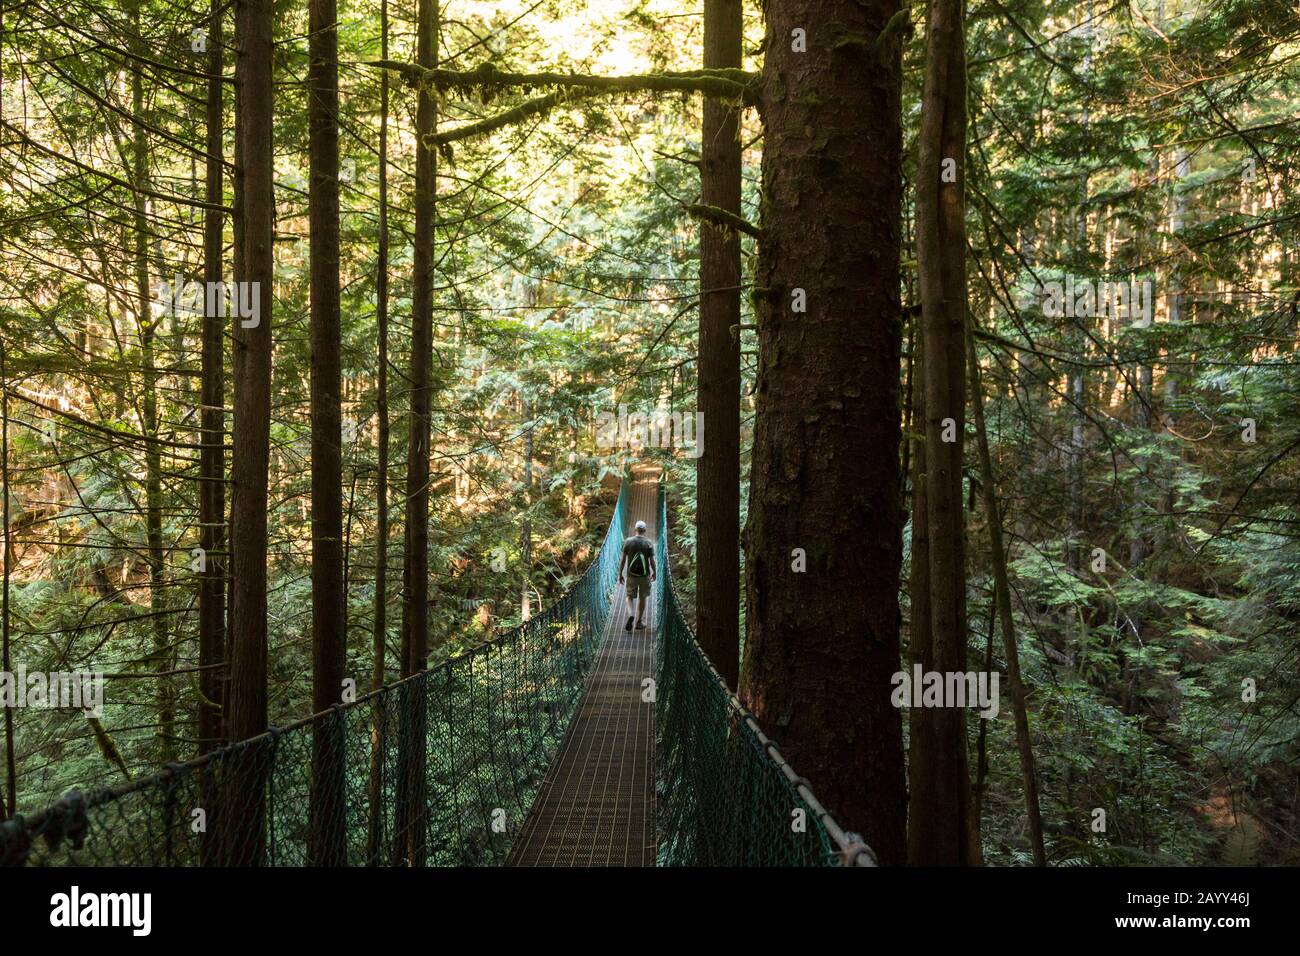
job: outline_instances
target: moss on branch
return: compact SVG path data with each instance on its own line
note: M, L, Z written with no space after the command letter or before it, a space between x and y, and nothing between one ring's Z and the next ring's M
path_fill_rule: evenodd
M722 208L710 205L696 203L687 205L687 212L693 218L735 230L761 241L763 237L762 230L741 217Z
M711 97L735 101L752 106L758 105L759 74L732 68L708 69L614 76L546 72L534 73L505 72L486 62L469 71L424 68L405 62L382 60L369 61L366 65L399 73L411 84L426 83L438 90L457 89L476 89L486 97L509 88L528 90L543 88L556 88L589 91L594 94L642 91L682 92L698 92Z
M594 95L591 91L583 90L563 89L527 101L492 117L439 132L425 139L431 146L441 146L454 142L490 133L533 116L547 112L563 103Z

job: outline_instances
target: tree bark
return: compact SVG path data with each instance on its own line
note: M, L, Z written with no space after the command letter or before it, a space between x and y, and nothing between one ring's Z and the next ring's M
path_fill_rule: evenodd
M436 153L427 139L437 128L437 104L431 90L423 84L417 95L412 308L411 404L406 473L406 524L403 576L403 677L414 674L426 668L429 636L428 573L432 323L434 222L436 193ZM408 866L423 866L426 850L426 806L424 729L426 717L425 695L416 691L409 707L403 707L400 762L401 790L398 801L398 854ZM419 0L417 11L417 65L434 70L438 61L438 0Z
M3 520L3 579L0 583L0 663L0 669L11 673L10 585L13 556L11 512L11 490L9 460L9 385L6 366L7 346L0 341L0 465L4 499L0 509ZM4 725L6 756L6 784L7 808L4 801L0 801L0 819L7 819L17 811L17 781L14 720L13 708L7 706L4 710Z
M697 366L698 410L708 430L708 444L697 460L696 572L698 640L708 657L732 691L737 687L739 664L740 525L739 521L740 453L740 355L739 340L741 265L740 237L737 230L700 222L700 301ZM701 158L701 204L741 216L740 109L734 104L711 97L704 97ZM704 68L740 67L743 21L741 0L704 0Z
M1148 538L1144 527L1146 523L1145 490L1150 479L1150 464L1148 455L1141 454L1134 456L1134 464L1140 474L1133 491L1132 526L1129 551L1129 568L1135 574L1139 573L1140 566L1150 553ZM1138 439L1143 442L1149 441L1150 428L1153 393L1153 367L1149 360L1141 360L1137 368L1137 384L1133 397L1133 415L1134 425L1139 432ZM1158 152L1152 160L1150 170L1152 179L1158 181L1159 175ZM1145 336L1137 347L1143 354L1150 345Z
M1179 328L1186 320L1186 306L1185 281L1181 264L1181 251L1175 248L1168 278L1170 287L1168 313L1169 337L1171 344L1167 352L1167 366L1164 378L1164 402L1163 425L1170 431L1177 426L1177 413L1183 379L1188 376L1190 365L1177 357L1181 344L1178 340L1182 334ZM1186 227L1188 204L1183 182L1191 173L1191 157L1188 150L1180 146L1174 150L1173 163L1171 209L1169 223L1170 234L1176 238ZM1171 457L1162 470L1163 485L1160 508L1165 517L1160 529L1158 549L1162 552L1159 562L1166 571L1169 563L1171 515L1177 502L1178 459Z
M929 633L912 631L913 657L928 662L924 670L946 674L967 671L965 553L962 475L965 398L966 247L964 186L966 113L962 0L930 0L917 175L917 256L923 332L922 376L925 393L925 517L928 534ZM914 865L975 864L979 862L978 824L972 813L964 707L913 707L910 743L911 793L908 860Z
M200 543L204 556L199 592L199 629L200 699L198 711L199 753L208 753L222 741L220 700L225 679L225 576L227 560L219 553L225 549L224 428L224 328L220 310L204 308L201 333ZM219 209L223 196L222 150L223 146L223 5L220 0L211 0L208 29L208 74L206 114L206 159L204 230L204 288L211 288L223 278L223 215Z
M523 419L528 423L524 439L524 514L521 524L521 556L522 574L520 603L521 621L526 622L532 618L530 577L532 558L531 524L529 515L532 504L534 438L534 430L531 424L532 410L530 403L523 402Z
M919 663L924 673L934 669L930 593L930 540L926 491L926 444L924 430L926 419L926 397L924 385L924 336L918 333L913 340L913 376L916 381L912 402L912 419L918 429L912 460L911 550L908 581L910 610L908 654L909 675ZM924 834L914 834L926 825L918 809L917 795L934 793L940 785L935 776L937 769L935 762L926 758L928 743L921 743L918 751L918 741L923 741L928 731L923 708L913 707L908 710L909 730L909 750L908 773L911 808L909 814L909 844L924 839Z
M841 823L858 829L883 864L904 861L905 805L900 713L891 703L892 676L898 671L901 511L899 507L900 223L901 206L900 47L897 33L881 34L899 7L897 0L767 0L762 225L757 282L759 357L755 435L746 543L747 649L741 681L741 697ZM823 28L833 21L852 42L835 43ZM808 52L797 52L791 39L796 28L806 31ZM807 571L793 571L795 548L806 555ZM793 312L802 292L806 311Z
M230 672L227 731L232 742L263 734L267 726L267 511L272 340L274 198L273 191L273 12L271 0L239 0L236 19L238 152L241 166L240 231L237 283L247 283L247 300L257 302L257 323L233 317L235 387L232 470L232 562ZM266 762L257 749L244 750L231 769L232 785L228 806L229 864L254 865L261 860L264 843Z
M432 325L433 254L436 175L436 154L423 138L435 130L437 103L431 92L422 87L417 98L416 132L417 138L414 205L415 227L413 256L412 337L410 368L411 408L406 467L406 530L404 556L403 627L403 677L418 672L425 667L428 648L428 532ZM437 67L437 0L420 0L418 7L418 64L431 69Z
M11 567L10 481L8 447L8 380L5 362L7 346L0 337L0 480L4 497L0 507L3 524L3 577L0 581L0 669L10 672L10 637L9 590ZM4 710L4 726L6 757L6 780L5 793L7 801L0 795L0 820L8 819L11 811L16 812L16 773L15 738L12 707ZM3 101L4 86L3 80L4 18L0 15L0 123L4 120Z
M378 157L379 197L377 240L376 283L377 363L376 408L377 428L375 585L372 648L372 691L381 688L385 682L387 610L387 568L389 531L388 482L390 426L388 401L389 303L389 252L387 168L389 94L389 73L381 75L381 97ZM383 698L376 698L372 723L368 795L368 858L372 864L379 862L385 808L382 797L386 717ZM381 0L381 56L387 59L389 36L389 0Z
M310 170L309 201L310 254L312 600L313 614L313 710L318 713L340 704L346 661L345 597L343 539L341 429L341 337L339 291L339 225L338 50L336 0L310 0L308 102ZM310 861L315 865L338 866L345 862L344 740L341 719L320 720L314 725Z
M984 503L990 538L990 556L994 579L995 603L1000 622L1016 731L1016 737L1026 809L1026 820L1035 866L1046 866L1046 861L1033 753L1026 706L1026 694L1020 671L1018 649L1012 613L1006 554L1003 538L1002 518L986 431L979 367L972 330L968 324L966 333L972 405L978 448Z
M200 547L204 562L199 573L199 700L197 718L200 755L219 747L224 740L222 703L227 682L226 613L226 543L224 433L224 327L220 309L207 308L207 292L201 326L200 421ZM223 198L223 2L210 0L208 28L205 199L203 247L205 291L223 280L223 216L219 208ZM220 794L209 774L203 775L202 794L210 825L201 840L200 853L203 866L220 862Z
M136 315L143 379L141 410L141 431L150 438L159 439L158 379L155 356L158 319L153 316L149 272L149 244L151 232L148 225L149 147L144 121L144 90L140 64L134 61L131 72L132 122L131 168ZM166 551L163 541L161 452L158 440L145 444L145 517L152 618L151 670L162 675L172 670L174 653L167 628L165 581ZM175 699L171 676L158 676L155 688L157 719L158 762L164 764L175 761ZM134 36L140 36L141 12L138 3L130 8ZM138 54L141 41L132 41Z

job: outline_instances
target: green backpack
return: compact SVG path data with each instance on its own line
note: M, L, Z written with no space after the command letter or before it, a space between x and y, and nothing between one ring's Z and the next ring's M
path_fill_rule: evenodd
M629 563L629 573L634 576L643 577L648 575L648 559L644 552L638 551L633 556Z

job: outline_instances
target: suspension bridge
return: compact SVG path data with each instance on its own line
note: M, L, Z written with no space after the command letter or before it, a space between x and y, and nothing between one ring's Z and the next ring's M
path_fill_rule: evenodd
M183 866L255 865L470 866L874 865L871 849L839 826L709 664L680 608L671 577L665 493L657 468L639 463L626 474L603 545L582 577L560 599L526 623L461 655L341 706L116 787L71 792L46 810L0 823L0 865ZM623 537L638 518L656 539L657 578L644 629L624 630L626 593L617 579ZM313 793L313 782L334 774L328 799Z

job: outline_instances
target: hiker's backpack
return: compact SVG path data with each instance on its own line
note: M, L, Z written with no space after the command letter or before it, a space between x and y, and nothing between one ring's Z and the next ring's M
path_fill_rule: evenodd
M648 561L647 557L643 551L637 551L633 556L629 563L629 573L635 576L643 577L648 575Z

